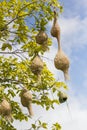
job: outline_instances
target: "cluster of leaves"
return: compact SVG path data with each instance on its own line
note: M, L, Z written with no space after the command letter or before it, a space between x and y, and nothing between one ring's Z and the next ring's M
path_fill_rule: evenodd
M17 129L13 127L15 126L11 126L13 125L9 122L8 122L3 118L1 118L0 121L0 129L3 130L9 130L10 127L10 130L15 130Z
M39 120L37 120L37 122L36 120L34 124L32 124L32 128L28 129L31 130L40 130L42 127L43 130L47 130L48 128L48 127L50 128L49 129L56 130L61 130L61 126L57 123L53 124L51 128L49 127L48 124L45 122L43 122Z
M0 103L4 97L5 98L11 103L12 111L12 115L13 119L21 121L25 120L28 121L29 116L24 114L22 111L19 96L20 98L20 93L23 87L25 87L32 92L33 98L33 103L41 106L45 108L48 110L51 108L55 109L54 108L54 103L59 104L58 97L58 95L59 89L63 88L65 89L68 87L64 84L66 83L56 81L52 73L50 72L45 63L44 62L44 67L42 72L41 75L41 80L39 81L37 76L33 74L31 69L30 68L31 63L32 59L35 55L37 53L41 55L44 55L45 49L44 51L43 47L37 44L35 38L36 35L40 29L46 31L46 26L50 20L52 20L53 16L53 12L54 8L60 12L62 12L62 7L58 1L56 0L27 0L2 0L0 3L0 54L1 52L0 61ZM0 114L0 129L8 129L15 130L14 125L13 127L12 123L7 122ZM39 125L33 124L31 125L32 129L42 128L47 129L47 123L42 123L39 119ZM61 128L57 123L53 125L52 130L56 129L60 130ZM48 40L48 48L52 43L52 42L50 38ZM55 97L54 99L53 96L49 93L51 93L56 96Z

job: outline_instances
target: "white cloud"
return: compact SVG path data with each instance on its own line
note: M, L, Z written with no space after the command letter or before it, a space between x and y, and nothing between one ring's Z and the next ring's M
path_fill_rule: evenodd
M70 101L69 105L70 103L70 108L72 116L72 119L70 120L67 119L68 115L65 113L66 120L67 121L63 122L63 130L82 130L82 129L86 130L87 128L86 118L87 114L87 110L86 109L82 109L82 104L80 99L77 100L75 97L71 97L74 98Z
M86 33L87 35L87 28L86 30L87 26L87 18L81 20L79 17L74 17L76 18L65 19L67 18L62 18L60 19L61 33L61 39L63 48L66 50L66 53L68 50L69 54L70 54L72 50L72 48L74 49L78 49L84 47L86 44L87 46L87 38Z

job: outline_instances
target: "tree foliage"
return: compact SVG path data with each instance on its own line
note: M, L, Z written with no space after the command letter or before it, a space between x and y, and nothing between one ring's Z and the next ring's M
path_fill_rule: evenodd
M53 10L56 9L60 14L62 11L62 7L59 2L60 1L54 0L2 0L0 3L0 102L1 104L3 98L4 98L11 104L12 110L12 115L13 121L11 122L7 121L1 113L0 118L0 129L7 130L5 129L14 130L17 128L14 128L13 124L14 120L24 121L22 120L28 121L30 117L24 113L23 113L21 104L19 99L20 97L21 90L25 87L29 90L31 91L33 98L31 103L39 105L48 110L51 108L55 109L54 108L54 103L59 104L58 95L60 88L67 89L67 87L65 83L57 81L56 80L53 75L47 67L46 63L44 61L44 67L43 69L39 80L37 75L33 74L31 68L30 68L33 58L39 53L40 57L44 56L46 49L49 49L52 44L52 42L51 38L48 38L48 40L46 48L42 46L37 44L35 38L39 30L48 31L46 27L46 26L51 19L52 21L53 15ZM31 124L31 128L29 129L41 129L39 128L47 129L47 123L39 121L38 119L38 123ZM52 130L59 130L61 129L60 124L56 123L52 125ZM50 91L54 96L55 94L55 98L52 98L52 96L50 96Z

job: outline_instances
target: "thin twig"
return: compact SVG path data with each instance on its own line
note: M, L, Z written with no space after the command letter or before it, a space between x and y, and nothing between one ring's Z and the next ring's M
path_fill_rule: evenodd
M20 34L20 32L15 32L19 30L13 31L8 30L8 32L15 34ZM22 34L25 35L31 39L33 39L32 36L31 36L27 34ZM27 33L27 32L26 31L26 33Z
M8 25L17 19L18 17L16 15L16 17L7 23L0 31L2 31L6 30Z
M17 19L28 15L32 13L23 14L25 15L18 16L19 13L28 6L30 6L32 4L36 3L38 1L33 1L35 2L32 2L22 7L18 12L15 18L14 18L5 25L0 31L2 31L6 30L8 25L13 22ZM32 9L32 11L33 11L33 10Z
M6 79L1 79L0 77L0 81L1 83L5 82L3 83L7 82L12 84L12 83L16 85L21 85L19 84L28 85L28 82L24 82L21 80L22 81L17 80L9 79L4 78Z
M0 54L12 54L21 53L25 53L29 51L16 51L8 52L0 51Z
M44 58L53 62L53 59L47 58L49 57L41 56L40 54L40 57Z
M21 83L22 83L22 81L10 79L3 78L5 79L0 78L0 82L9 82L18 83L16 84Z
M35 2L32 2L24 6L19 10L17 15L24 9L28 6L30 6L32 4L36 3L38 1L33 1Z

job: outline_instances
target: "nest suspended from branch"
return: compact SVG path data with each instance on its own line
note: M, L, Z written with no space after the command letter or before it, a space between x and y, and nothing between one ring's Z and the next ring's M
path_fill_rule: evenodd
M0 105L0 114L4 116L6 120L11 121L13 121L11 114L11 106L9 102L6 100L4 98Z
M38 34L36 36L36 43L40 44L41 45L47 43L48 37L48 36L44 31L40 30Z
M31 66L30 67L32 72L37 75L40 75L42 71L44 64L40 57L37 55L32 61Z
M68 97L67 97L66 93L62 92L59 92L59 102L62 103L66 102Z
M68 58L61 49L57 52L57 53L54 59L54 64L56 68L63 71L64 72L64 76L66 80L69 79L68 68L69 70L70 63Z
M29 111L30 116L33 116L32 103L32 95L25 87L21 92L21 96L20 94L21 100L21 104L28 109L28 113Z
M57 15L55 11L54 12L54 19L53 24L51 30L51 35L56 38L57 38L58 42L60 42L60 27L57 20Z

